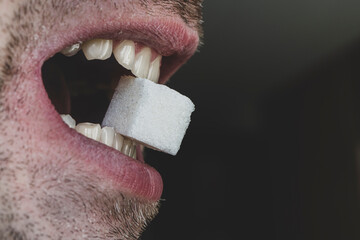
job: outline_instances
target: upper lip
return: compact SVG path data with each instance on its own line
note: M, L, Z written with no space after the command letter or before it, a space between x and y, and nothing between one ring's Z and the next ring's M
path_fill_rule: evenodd
M65 47L80 41L84 41L96 38L100 38L118 40L132 40L143 44L157 51L163 58L159 83L165 83L177 69L189 59L193 55L197 48L199 43L199 37L197 31L187 26L180 18L168 17L158 17L130 19L123 16L114 18L110 13L108 18L98 21L95 17L90 19L85 25L81 25L67 26L66 31L57 31L46 37L46 46L39 50L43 61L60 51Z
M116 15L114 12L110 12L106 18L98 18L95 16L88 17L80 26L76 21L73 25L69 24L65 27L60 24L56 30L49 31L45 31L45 37L42 41L38 41L34 49L31 61L37 60L38 69L34 71L34 79L41 80L40 70L44 61L65 47L79 41L84 41L96 38L102 38L118 40L127 39L136 41L148 46L164 56L161 71L159 83L165 83L174 72L193 55L197 48L199 41L199 37L197 31L187 26L180 18L168 17L147 17L134 19ZM55 117L58 113L51 106L50 100L45 99L46 93L39 102L46 104L44 112L51 128L57 128L64 133L61 137L61 143L66 147L80 150L77 154L76 159L86 161L89 165L89 172L102 176L105 182L115 189L148 200L157 200L161 197L162 189L162 180L160 174L154 169L144 163L137 161L132 161L126 156L101 144L86 138L69 129L61 120L59 116Z

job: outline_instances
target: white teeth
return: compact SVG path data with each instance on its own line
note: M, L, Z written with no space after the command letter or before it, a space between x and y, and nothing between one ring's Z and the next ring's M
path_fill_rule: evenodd
M136 157L136 144L132 139L126 138L119 134L115 132L114 128L110 127L105 127L101 128L99 124L87 123L80 123L75 126L75 130L80 133L87 137L102 143L119 151L126 155L135 159ZM68 116L72 119L70 115L63 115Z
M157 83L160 75L160 68L162 59L162 55L158 55L151 63L152 54L152 50L148 47L143 47L139 53L135 54L135 42L130 40L123 40L122 42L113 44L113 40L103 39L95 39L82 43L80 42L67 47L60 52L66 56L72 56L76 54L81 48L87 60L92 60L96 59L103 60L110 58L112 53L119 64L125 68L131 71L136 77L145 78Z
M130 156L132 145L132 141L129 139L124 139L123 145L121 151L124 154L128 156Z
M112 147L113 145L115 134L114 128L110 127L105 127L101 129L101 133L100 142L101 142L108 146Z
M71 45L65 48L61 51L62 54L69 57L72 56L74 56L81 48L81 43L78 43Z
M114 48L113 52L114 56L120 65L121 65L125 68L131 70L134 64L135 56L135 43L132 41L129 40L125 40L122 42Z
M75 128L76 124L76 122L70 115L66 114L62 114L60 115L63 121L71 128Z
M113 148L114 148L119 151L121 151L123 145L124 139L125 138L121 135L117 133L115 133L114 143L113 144Z
M147 78L149 70L151 57L151 50L149 47L145 47L137 54L136 55L134 65L132 71L133 74L138 77L143 78Z
M119 44L114 48L113 53L116 59L120 65L127 69L131 70L134 75L142 78L146 78L154 82L158 82L162 57L161 55L157 56L154 61L150 62L152 54L150 47L144 47L140 52L135 55L135 43L129 40L125 40Z
M129 156L134 158L134 156L136 153L136 145L134 141L132 141L132 144L129 152Z
M97 141L100 141L101 133L101 128L99 124L87 123L81 123L75 126L76 131L82 134L87 137Z
M85 42L82 47L86 59L91 60L95 59L104 60L110 57L112 53L112 40L99 39L96 39Z
M160 69L162 56L160 55L152 62L151 62L148 75L147 78L148 79L156 83L158 82L160 74Z

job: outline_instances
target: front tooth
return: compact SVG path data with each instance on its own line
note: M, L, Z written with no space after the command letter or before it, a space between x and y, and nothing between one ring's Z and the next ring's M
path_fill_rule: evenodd
M149 47L145 47L137 54L136 55L134 65L132 72L135 76L142 78L146 78L148 75L150 65L151 55L151 50Z
M113 145L112 147L119 151L121 151L123 145L124 139L125 138L121 135L117 133L115 133L115 135Z
M119 44L114 48L113 52L114 56L118 62L120 64L125 68L130 70L133 68L135 56L135 44L133 41L129 40L125 40Z
M132 140L127 138L125 138L123 144L121 151L124 154L128 156L130 156L131 149L133 144L132 145Z
M69 57L72 56L74 56L81 48L81 43L78 43L74 44L65 48L61 51L62 54Z
M69 114L62 114L60 115L63 121L71 128L75 128L76 122Z
M76 131L82 134L87 137L92 139L98 141L100 140L101 132L101 128L99 124L87 123L81 123L77 125L76 124L75 130L76 128Z
M160 55L152 62L151 62L148 75L147 78L148 79L156 83L158 82L160 74L160 68L162 56Z
M96 59L104 60L110 57L112 53L112 40L99 39L96 39L85 42L82 47L84 54L87 60L91 60Z
M108 146L112 147L113 145L115 134L114 128L110 127L105 127L101 129L101 133L100 142L101 142Z

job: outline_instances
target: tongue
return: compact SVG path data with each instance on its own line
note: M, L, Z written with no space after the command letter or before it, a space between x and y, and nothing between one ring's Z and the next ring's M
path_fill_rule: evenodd
M176 155L180 147L183 138L190 122L190 116L194 109L194 105L190 99L164 85L157 84L149 80L140 78L128 77L122 77L119 82L107 111L103 120L102 125L112 127L119 133L135 140L149 147L172 155Z

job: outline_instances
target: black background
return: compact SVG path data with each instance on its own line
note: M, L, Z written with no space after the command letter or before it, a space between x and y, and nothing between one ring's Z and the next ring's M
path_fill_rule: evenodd
M143 239L343 239L360 239L359 183L360 154L360 0L225 0L221 1L204 0L204 25L205 33L204 46L172 79L167 85L192 99L196 108L180 151L176 157L152 151L147 151L147 162L158 169L164 180L164 194L160 213L145 232Z

